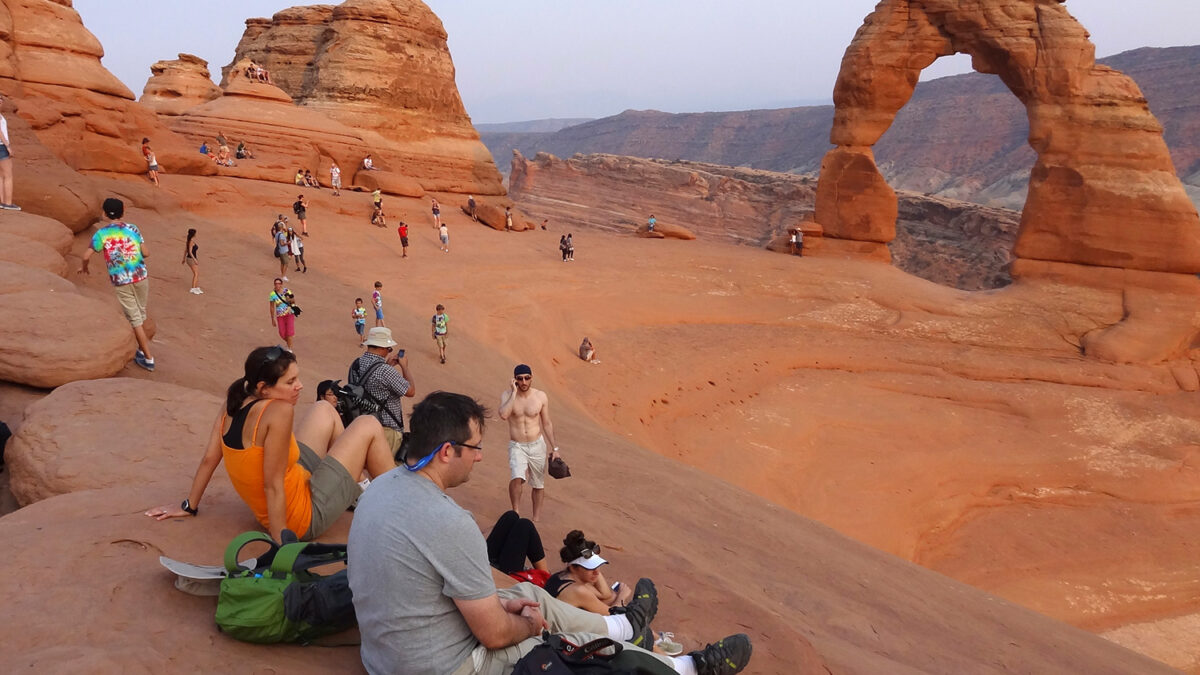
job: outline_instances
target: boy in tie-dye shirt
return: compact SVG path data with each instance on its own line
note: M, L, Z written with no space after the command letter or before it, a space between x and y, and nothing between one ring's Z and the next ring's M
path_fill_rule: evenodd
M94 253L101 253L104 257L109 277L124 313L131 325L139 348L135 355L135 364L153 372L155 364L143 326L147 317L146 310L148 299L148 273L145 262L146 254L142 235L137 226L120 221L124 213L124 204L120 199L108 198L103 205L104 214L112 221L98 230L92 239L90 248L85 252L79 272L83 274L89 273L89 260Z

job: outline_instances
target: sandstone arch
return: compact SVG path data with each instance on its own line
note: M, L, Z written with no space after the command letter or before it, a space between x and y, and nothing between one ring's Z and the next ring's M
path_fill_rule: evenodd
M844 56L834 94L836 112L830 140L836 147L823 159L814 215L830 238L855 241L854 249L878 252L895 237L896 196L876 166L871 149L911 97L922 70L944 55L968 53L975 71L998 75L1027 109L1030 126L1029 143L1037 153L1015 251L1018 258L1126 269L1194 274L1200 271L1200 220L1175 173L1161 129L1136 84L1123 74L1094 62L1094 47L1087 33L1058 0L883 0L860 28Z

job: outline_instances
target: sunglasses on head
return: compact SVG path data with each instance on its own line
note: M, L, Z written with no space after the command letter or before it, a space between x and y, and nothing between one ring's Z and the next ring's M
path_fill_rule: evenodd
M291 353L284 346L276 345L267 351L264 357L264 362L272 362L282 357L286 353Z
M593 543L590 548L586 548L580 551L577 557L581 557L585 559L589 559L600 554L600 544Z

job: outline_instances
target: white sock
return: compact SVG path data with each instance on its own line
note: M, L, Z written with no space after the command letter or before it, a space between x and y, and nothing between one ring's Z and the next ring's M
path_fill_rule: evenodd
M634 638L634 634L632 625L627 617L623 615L610 615L601 617L605 620L609 639L625 642Z
M694 661L691 656L680 656L678 657L669 657L673 660L675 670L682 675L698 675L697 669Z

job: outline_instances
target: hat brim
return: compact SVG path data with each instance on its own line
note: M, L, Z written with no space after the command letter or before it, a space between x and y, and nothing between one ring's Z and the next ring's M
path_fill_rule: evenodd
M594 555L589 558L579 557L569 563L571 565L576 565L589 570L593 570L609 562L598 555Z

